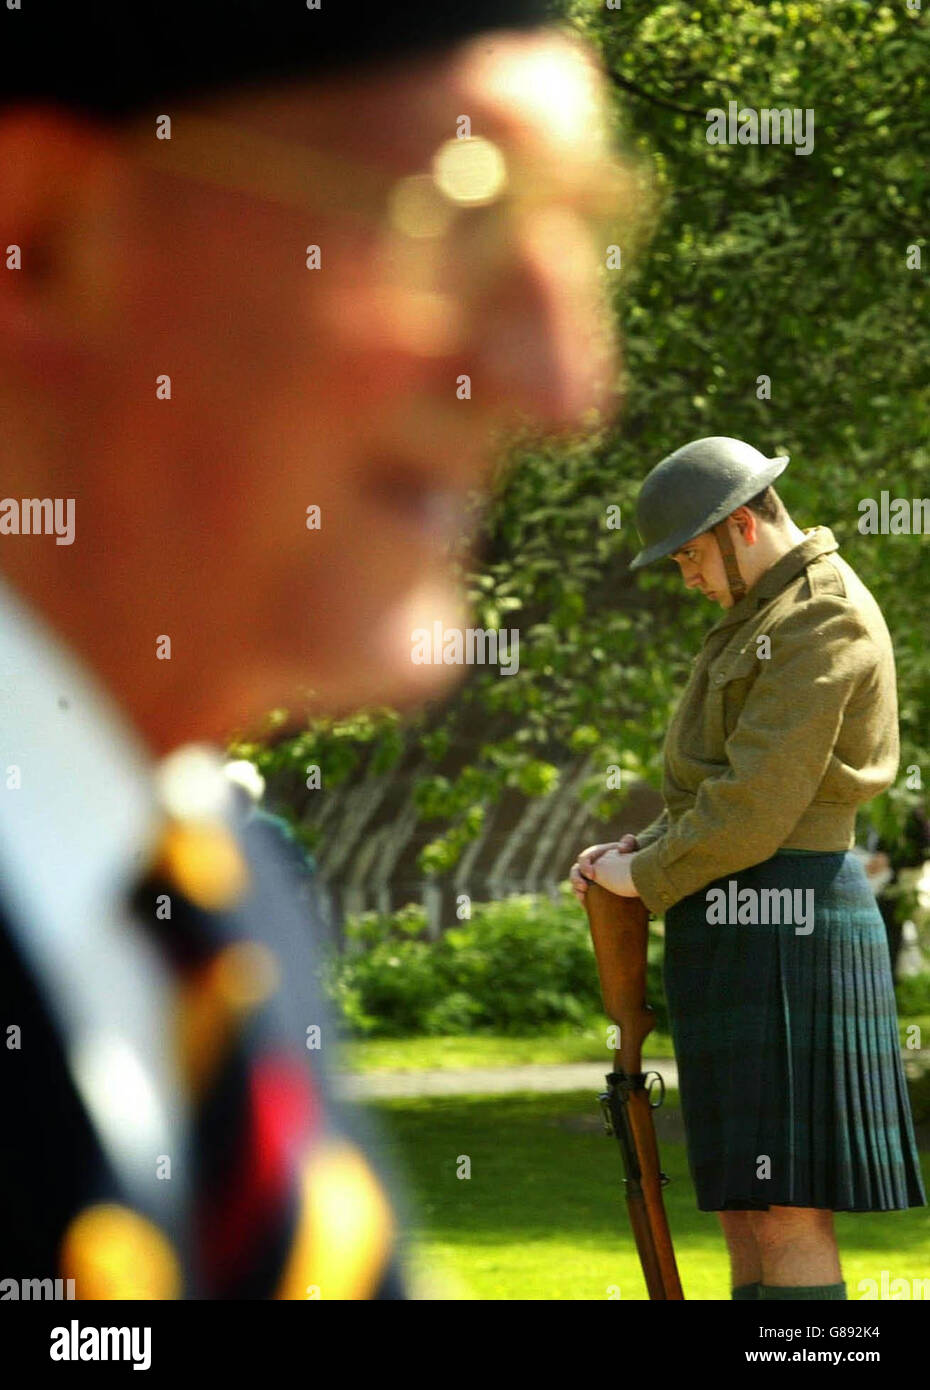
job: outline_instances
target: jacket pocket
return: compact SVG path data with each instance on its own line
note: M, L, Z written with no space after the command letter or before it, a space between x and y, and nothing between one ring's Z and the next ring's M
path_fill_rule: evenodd
M735 730L744 704L760 672L762 661L756 654L755 644L744 647L722 658L710 673L706 730L710 740L722 746Z

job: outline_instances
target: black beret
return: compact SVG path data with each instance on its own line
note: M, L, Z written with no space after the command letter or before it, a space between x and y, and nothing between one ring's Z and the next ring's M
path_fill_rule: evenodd
M319 8L311 8L306 0L20 0L20 9L10 9L0 0L0 104L32 100L56 103L102 117L130 116L156 108L159 114L169 98L197 97L212 90L248 83L286 81L423 52L486 31L545 23L552 0L348 0L318 0Z

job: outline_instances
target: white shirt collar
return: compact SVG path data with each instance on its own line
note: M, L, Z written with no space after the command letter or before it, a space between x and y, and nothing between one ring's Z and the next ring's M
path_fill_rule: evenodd
M72 1074L106 1150L139 1200L161 1196L178 1184L151 1182L155 1155L178 1152L178 1126L184 1107L169 1046L175 1002L173 980L155 943L129 917L124 896L153 849L160 823L150 768L143 749L107 696L38 618L0 582L0 891L12 933L58 1024Z
M141 864L141 855L151 846L158 830L158 816L148 763L144 751L107 696L42 623L0 583L0 858L6 861L16 893L50 911L73 913L126 886ZM16 778L10 768L19 770L20 788L8 785Z

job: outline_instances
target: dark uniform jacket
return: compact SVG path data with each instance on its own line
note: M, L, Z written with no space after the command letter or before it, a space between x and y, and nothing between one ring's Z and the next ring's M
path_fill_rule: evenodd
M154 1043L161 1066L137 1077L128 1062L125 1020L114 1017L106 959L87 961L101 988L82 1015L55 979L56 963L35 950L29 922L15 921L0 903L0 1100L4 1123L0 1162L0 1292L4 1298L42 1296L22 1290L22 1281L61 1281L66 1298L404 1298L396 1252L398 1231L388 1187L370 1158L371 1136L355 1132L330 1095L324 1063L335 1043L331 1022L316 993L318 927L293 891L287 861L268 826L255 826L247 850L224 833L218 843L226 862L197 879L217 845L195 846L200 827L178 848L175 824L175 848L156 860L134 896L135 924L128 914L121 949L136 956L135 986L144 1000L165 989L169 1025ZM238 861L246 873L223 910L204 900ZM160 983L152 970L151 937L169 968ZM93 933L87 932L87 953L98 949ZM181 1060L173 1084L172 1058Z

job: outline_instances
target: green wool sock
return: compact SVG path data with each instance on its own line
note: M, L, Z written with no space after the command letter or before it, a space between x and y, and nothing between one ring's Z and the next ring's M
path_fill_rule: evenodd
M846 1283L820 1286L767 1286L760 1283L758 1296L759 1300L847 1300Z
M757 1300L760 1295L760 1290L761 1286L759 1282L747 1284L733 1288L731 1296L733 1300Z

